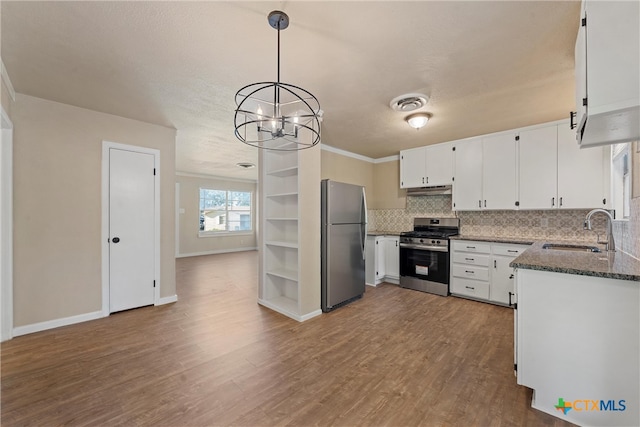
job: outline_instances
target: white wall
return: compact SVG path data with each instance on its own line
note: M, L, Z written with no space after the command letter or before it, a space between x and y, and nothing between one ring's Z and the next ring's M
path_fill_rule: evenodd
M14 328L55 321L98 312L102 308L101 195L102 140L160 150L161 224L161 249L160 297L172 297L176 294L175 273L174 193L175 156L175 130L163 127L24 95L17 94L12 113L14 134Z
M256 219L257 187L256 183L251 181L229 180L214 177L190 175L178 173L175 178L179 188L177 228L178 235L177 250L177 256L181 257L248 250L255 250L257 246ZM252 208L252 231L248 233L199 237L199 188L204 188L237 191L249 191L254 193Z

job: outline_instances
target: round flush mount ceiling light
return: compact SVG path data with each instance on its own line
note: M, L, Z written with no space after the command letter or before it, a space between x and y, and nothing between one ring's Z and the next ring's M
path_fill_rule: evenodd
M240 163L236 163L236 166L241 168L244 169L250 169L255 167L255 164L253 163L246 162L242 162Z
M405 119L410 126L416 129L419 129L426 125L429 120L432 116L431 114L427 113L415 113L406 117Z
M404 112L408 112L416 110L425 106L429 100L429 97L426 95L418 93L410 93L408 94L401 95L391 100L390 107L395 111Z

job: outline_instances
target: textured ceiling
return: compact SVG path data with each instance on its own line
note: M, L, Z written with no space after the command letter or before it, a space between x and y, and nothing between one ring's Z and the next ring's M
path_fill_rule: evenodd
M2 58L17 92L178 129L177 171L251 179L257 178L256 170L242 170L234 166L236 162L257 162L257 149L240 144L233 135L234 93L245 84L276 79L276 32L267 24L267 14L275 8L287 12L292 23L282 34L281 81L303 87L317 96L324 111L322 143L373 158L393 155L404 149L563 118L574 108L573 52L580 6L578 2L538 1L306 2L0 2ZM390 99L409 91L429 94L430 100L422 110L434 114L426 128L416 131L403 122L404 114L389 109Z

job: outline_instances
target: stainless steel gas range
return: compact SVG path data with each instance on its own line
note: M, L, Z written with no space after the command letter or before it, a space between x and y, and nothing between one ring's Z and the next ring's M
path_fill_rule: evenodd
M449 250L449 237L459 234L459 218L415 218L413 231L400 233L400 286L406 288L445 296L449 296L449 279L450 275Z

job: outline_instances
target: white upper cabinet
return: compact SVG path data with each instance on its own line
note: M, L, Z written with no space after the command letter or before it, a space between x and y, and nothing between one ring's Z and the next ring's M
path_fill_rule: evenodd
M582 146L590 146L632 141L640 139L640 67L640 1L597 1L585 0L583 4L575 50L576 99L577 117L577 141Z
M558 171L557 156L557 125L519 132L519 209L549 209L557 207L559 203L557 196ZM569 126L564 126L569 130Z
M405 150L400 152L400 162L401 188L411 188L431 186L451 185L453 174L453 152L451 143L444 143L435 145Z
M482 177L483 163L482 154L483 150L481 137L456 144L454 160L455 168L455 177L453 185L453 210L480 210L482 201Z
M609 182L608 177L610 169L610 147L596 147L588 149L581 149L575 144L574 133L567 125L559 124L558 130L558 203L560 208L573 209L590 209L598 207L610 208Z
M495 210L516 209L517 195L517 173L516 166L517 164L516 151L517 142L515 133L506 133L502 134L489 136L483 138L483 189L482 208Z
M426 184L426 147L420 147L417 148L400 151L400 188L409 188L424 187Z
M451 185L453 176L453 144L449 143L443 143L435 145L428 146L426 150L426 184L432 186Z

